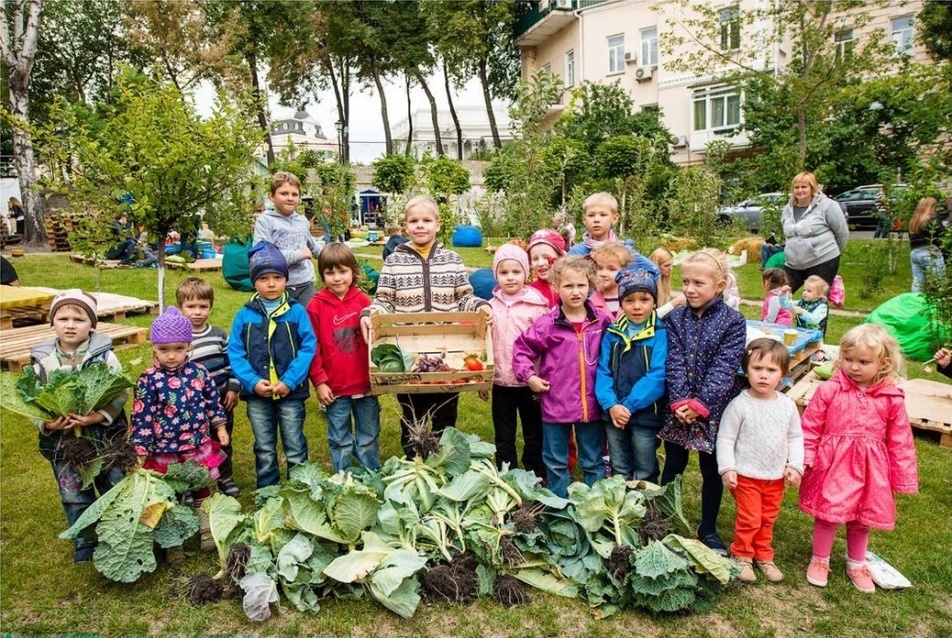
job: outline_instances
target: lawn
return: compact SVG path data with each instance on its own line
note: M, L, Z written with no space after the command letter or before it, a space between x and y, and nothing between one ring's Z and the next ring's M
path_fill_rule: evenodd
M302 614L285 605L281 614L264 624L251 624L234 600L194 609L184 599L181 586L192 573L216 570L213 556L195 553L179 568L162 567L129 587L105 580L90 564L75 566L71 563L71 544L55 537L66 526L57 491L47 465L37 453L35 429L26 420L2 412L2 446L0 450L0 627L5 632L37 634L172 635L239 635L484 636L620 636L636 631L643 636L682 636L689 637L833 635L837 636L902 635L952 635L952 560L952 536L948 532L952 516L950 452L929 439L917 437L922 493L898 498L898 529L893 533L873 532L870 548L897 566L915 585L909 590L863 595L846 583L842 562L845 545L841 535L834 552L834 570L828 588L821 590L808 585L802 576L810 553L812 521L796 509L796 492L788 491L776 533L777 564L788 574L783 585L732 586L709 614L659 617L628 611L606 620L595 619L583 603L532 592L532 604L510 610L488 600L466 607L421 605L414 619L403 620L370 601L325 601L318 616ZM24 284L94 289L94 269L70 264L64 255L32 254L14 261ZM886 292L868 300L860 299L853 284L861 272L862 241L849 244L841 269L847 284L847 309L868 310L893 294L907 289L910 278L907 254L900 257L898 273L886 279ZM251 434L243 408L239 405L235 433L236 478L243 491L241 502L251 508L254 476ZM155 270L113 270L102 273L102 290L154 299ZM491 441L492 429L488 405L472 394L464 394L458 427ZM225 327L249 295L230 290L217 272L207 274L218 295L210 322ZM313 459L330 468L323 416L313 398L309 401L306 428ZM399 454L397 406L390 397L384 398L382 456ZM690 520L698 520L699 474L693 464L686 476L686 512ZM761 298L757 265L737 268L742 294L747 299ZM148 345L118 352L131 374L138 374L151 359ZM833 342L861 318L833 316L828 337ZM489 266L492 257L480 249L461 249L465 262L472 266ZM721 533L729 538L734 504L726 496L720 520ZM168 276L167 300L186 273L171 271ZM130 316L126 323L148 327L152 316ZM925 376L919 364L910 365L910 376ZM759 307L744 306L747 316L759 315Z

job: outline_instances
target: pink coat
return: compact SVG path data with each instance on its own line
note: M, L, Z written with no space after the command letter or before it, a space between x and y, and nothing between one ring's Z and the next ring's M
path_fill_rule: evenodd
M510 387L527 385L516 379L512 366L513 346L516 339L537 319L549 311L549 301L533 287L525 286L523 290L523 298L511 305L506 304L498 287L494 291L491 303L493 314L492 332L494 367L493 384Z
M821 520L837 523L855 521L874 528L889 530L895 526L896 512L893 492L914 493L918 491L917 463L913 437L905 407L903 391L888 380L867 388L858 387L841 369L819 387L802 416L806 468L800 488L799 505L802 511Z

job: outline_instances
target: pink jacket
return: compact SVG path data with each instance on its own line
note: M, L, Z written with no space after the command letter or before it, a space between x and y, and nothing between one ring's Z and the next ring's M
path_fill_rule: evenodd
M781 293L780 289L774 289L767 293L762 304L762 312L761 321L770 321L769 316L771 302L774 300L778 309L776 317L772 321L772 323L788 326L793 326L793 316L790 310L782 305L780 301Z
M516 339L537 319L549 311L549 301L534 287L524 286L522 299L511 305L506 304L498 287L494 291L491 305L493 312L492 337L493 343L494 375L493 384L510 387L527 385L516 379L512 366L513 346Z
M893 492L914 493L918 491L917 461L912 432L905 408L903 391L888 380L867 388L858 387L841 369L819 387L802 416L806 468L800 488L799 505L802 511L821 520L838 523L854 521L875 528L889 530L895 526L896 512Z

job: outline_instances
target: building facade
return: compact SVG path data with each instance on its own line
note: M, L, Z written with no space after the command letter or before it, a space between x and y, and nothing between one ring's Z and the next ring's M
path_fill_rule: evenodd
M436 155L436 132L433 126L430 108L416 108L411 114L411 120L404 118L392 126L392 135L396 153L404 153L408 142L411 148L411 155L418 158L427 152ZM493 144L492 135L486 108L481 105L461 105L455 107L462 131L463 147L463 159L468 160L481 150L491 149ZM444 148L444 152L448 157L457 158L457 131L449 109L438 109L439 136ZM510 122L507 110L502 105L494 105L494 114L499 135L503 142L511 139ZM407 140L410 133L410 121L412 121L412 139Z
M301 107L292 117L273 121L271 125L270 132L275 155L280 155L293 147L291 154L292 159L304 151L314 151L322 158L330 162L339 152L340 148L338 139L330 139L325 135L321 125ZM264 148L260 147L260 152L264 154Z

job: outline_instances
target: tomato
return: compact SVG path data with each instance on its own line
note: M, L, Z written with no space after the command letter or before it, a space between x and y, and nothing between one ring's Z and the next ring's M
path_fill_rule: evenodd
M477 355L473 354L474 355L467 355L464 361L464 366L467 370L472 371L480 371L484 369L483 363L482 362Z

